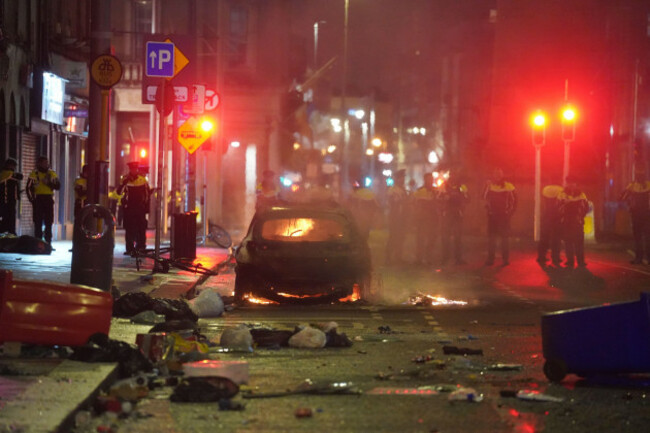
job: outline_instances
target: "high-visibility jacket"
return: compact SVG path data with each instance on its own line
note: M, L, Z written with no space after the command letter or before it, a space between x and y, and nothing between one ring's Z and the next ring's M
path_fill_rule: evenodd
M650 210L650 181L641 182L635 181L628 185L621 195L621 200L626 201L632 213L648 213Z
M35 169L30 174L27 183L27 195L31 202L38 195L47 195L51 196L54 194L54 190L58 190L60 187L58 176L53 170L49 169L45 172Z
M565 189L558 197L563 225L568 226L583 226L584 222L584 218L589 211L589 203L585 194L581 191L577 189Z
M123 176L121 184L117 190L117 194L124 194L121 203L124 209L148 211L149 203L151 189L145 176L141 175L132 176L127 174L126 176Z
M0 203L5 204L11 202L17 202L20 198L20 180L13 178L14 170L2 170L0 173Z
M75 200L78 200L82 202L87 199L87 179L83 177L79 177L75 179L74 186Z
M515 188L513 184L505 181L500 183L496 183L490 182L486 187L484 193L484 198L486 201L486 206L490 215L510 216L515 211L517 204L517 198Z

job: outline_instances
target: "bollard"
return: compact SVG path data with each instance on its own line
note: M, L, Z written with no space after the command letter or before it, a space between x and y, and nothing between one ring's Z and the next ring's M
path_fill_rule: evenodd
M113 252L115 241L115 220L109 209L96 204L89 204L83 208L74 223L72 257L70 282L74 284L80 284L98 288L105 291L109 291L111 287L113 260Z
M175 260L182 259L196 259L196 224L197 212L186 212L184 213L177 213L172 215L171 240L171 259Z

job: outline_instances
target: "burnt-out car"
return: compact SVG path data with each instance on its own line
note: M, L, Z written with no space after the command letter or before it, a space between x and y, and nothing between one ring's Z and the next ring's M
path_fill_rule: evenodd
M297 302L330 302L343 299L365 298L370 289L371 261L367 242L361 235L350 213L342 207L335 205L290 204L263 208L256 213L252 220L247 233L235 253L236 265L235 297L237 301L262 298L280 303Z

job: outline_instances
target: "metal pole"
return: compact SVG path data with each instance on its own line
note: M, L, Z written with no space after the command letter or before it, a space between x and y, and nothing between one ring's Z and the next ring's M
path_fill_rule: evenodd
M155 221L155 248L154 252L155 262L151 273L154 273L161 270L159 265L161 236L161 216L163 195L162 193L164 188L163 179L163 166L165 119L165 87L165 78L162 78L160 88L160 108L159 119L158 156L158 166L157 173L156 196Z
M92 80L90 84L90 90L89 97L90 101L89 116L90 127L86 155L86 163L88 167L88 197L90 203L100 203L100 195L99 186L101 185L100 178L101 173L97 172L96 162L104 159L102 152L102 142L106 142L108 127L102 124L106 120L103 95L100 86ZM91 2L91 60L103 54L110 54L111 41L110 20L110 0L98 0Z
M340 196L339 198L342 202L346 197L350 187L349 174L349 136L346 132L347 115L346 98L347 74L348 50L348 28L349 6L349 0L345 0L344 7L344 27L343 66L343 71L341 95L341 119L344 129L341 137L342 143L342 164L340 188Z
M534 203L534 241L538 242L540 238L541 202L541 146L535 146L535 180Z
M570 144L571 142L565 139L564 144L564 155L563 176L563 186L566 186L566 178L567 178L569 174L570 164Z

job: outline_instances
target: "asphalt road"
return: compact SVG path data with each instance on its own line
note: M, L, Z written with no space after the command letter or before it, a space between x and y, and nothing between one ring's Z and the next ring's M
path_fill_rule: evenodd
M646 432L650 423L648 380L605 384L569 375L561 384L552 384L544 377L540 322L543 313L614 302L639 301L639 292L648 289L650 266L631 266L625 249L589 248L587 269L543 269L535 262L531 248L516 248L509 267L483 267L481 248L469 250L468 265L439 268L410 265L383 268L380 256L375 257L374 302L318 306L251 305L237 308L216 319L200 319L203 334L216 340L224 329L237 325L292 330L295 326L336 321L338 330L352 339L353 347L316 349L256 349L252 352L214 353L214 358L248 361L250 380L235 400L246 405L244 411L220 411L217 404L172 403L167 399L171 390L164 388L139 401L135 409L142 416L115 420L99 417L75 432L96 431L97 425L115 423L119 432L210 432L214 431L415 432ZM308 380L318 384L347 383L362 393L358 395L292 395L270 398L243 399L245 393L281 392L295 389ZM119 320L112 325L112 334L128 341L148 328ZM481 402L451 401L446 385L473 388ZM223 274L205 283L203 290L214 289L227 296L232 289L232 275ZM412 305L408 300L419 293L439 296L454 303L435 306ZM562 399L556 402L528 401L511 396L522 389ZM445 355L443 346L481 350L483 355ZM311 408L311 417L296 417L296 409ZM496 364L515 364L515 370L498 370ZM638 345L650 344L647 339Z

